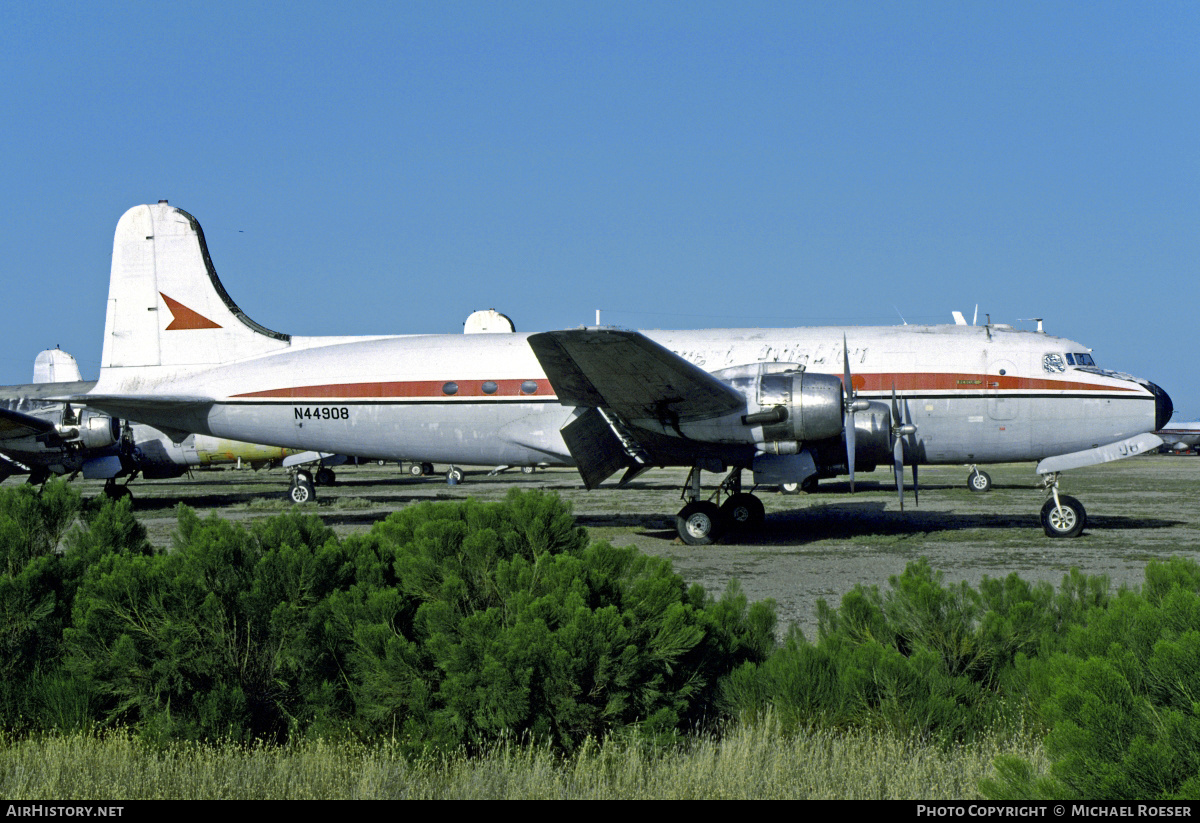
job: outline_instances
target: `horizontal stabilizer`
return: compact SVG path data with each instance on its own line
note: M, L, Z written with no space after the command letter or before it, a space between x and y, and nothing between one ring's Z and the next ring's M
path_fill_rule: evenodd
M1106 463L1148 452L1162 445L1163 441L1157 435L1146 433L1100 447L1072 453L1050 457L1043 460L1036 466L1036 473L1040 475Z
M668 423L709 419L743 410L746 400L741 394L705 371L639 333L609 329L577 329L534 334L528 340L563 405L609 409L630 423L648 419Z

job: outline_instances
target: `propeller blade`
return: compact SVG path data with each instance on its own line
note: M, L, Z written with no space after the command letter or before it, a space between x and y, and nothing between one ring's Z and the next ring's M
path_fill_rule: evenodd
M894 475L901 511L904 509L903 482L903 445L902 441L899 437L895 437L893 448Z
M906 401L903 405L905 427L909 430L906 436L908 443L914 489L914 506L919 505L918 467L917 452L916 426L912 423L908 404Z
M847 465L850 481L851 494L855 492L855 468L856 446L855 401L849 361L847 339L844 334L843 339L844 373L844 381L843 385L845 408L844 427L847 451Z

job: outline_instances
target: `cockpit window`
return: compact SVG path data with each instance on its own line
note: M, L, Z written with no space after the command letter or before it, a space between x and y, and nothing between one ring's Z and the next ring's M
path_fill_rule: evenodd
M1095 364L1090 354L1086 353L1066 353L1066 361L1068 365L1094 367Z
M1046 353L1043 358L1043 367L1044 371L1052 373L1063 372L1065 368L1063 356L1057 353Z

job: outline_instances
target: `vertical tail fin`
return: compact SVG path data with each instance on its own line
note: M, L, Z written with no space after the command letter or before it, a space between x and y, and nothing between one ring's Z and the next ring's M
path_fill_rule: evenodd
M121 216L115 235L101 369L208 365L227 362L288 348L291 336L268 330L248 318L226 293L212 265L200 224L189 214L164 202L134 207Z
M82 382L82 377L76 359L70 354L56 348L42 351L35 358L34 364L33 379L34 384L65 382Z

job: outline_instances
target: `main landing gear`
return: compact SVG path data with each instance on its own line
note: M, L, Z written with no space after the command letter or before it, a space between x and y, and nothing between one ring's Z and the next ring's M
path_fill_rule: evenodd
M104 495L108 498L114 500L118 500L126 498L132 498L132 493L128 486L128 481L124 484L118 484L115 478L108 478L105 483L103 490ZM128 480L133 479L132 474Z
M692 467L681 496L688 501L675 517L677 532L682 541L689 545L708 545L718 540L727 532L744 533L761 527L765 520L765 510L763 504L755 495L741 490L741 468L733 469L708 500L701 500L700 467ZM724 494L726 500L720 502Z

